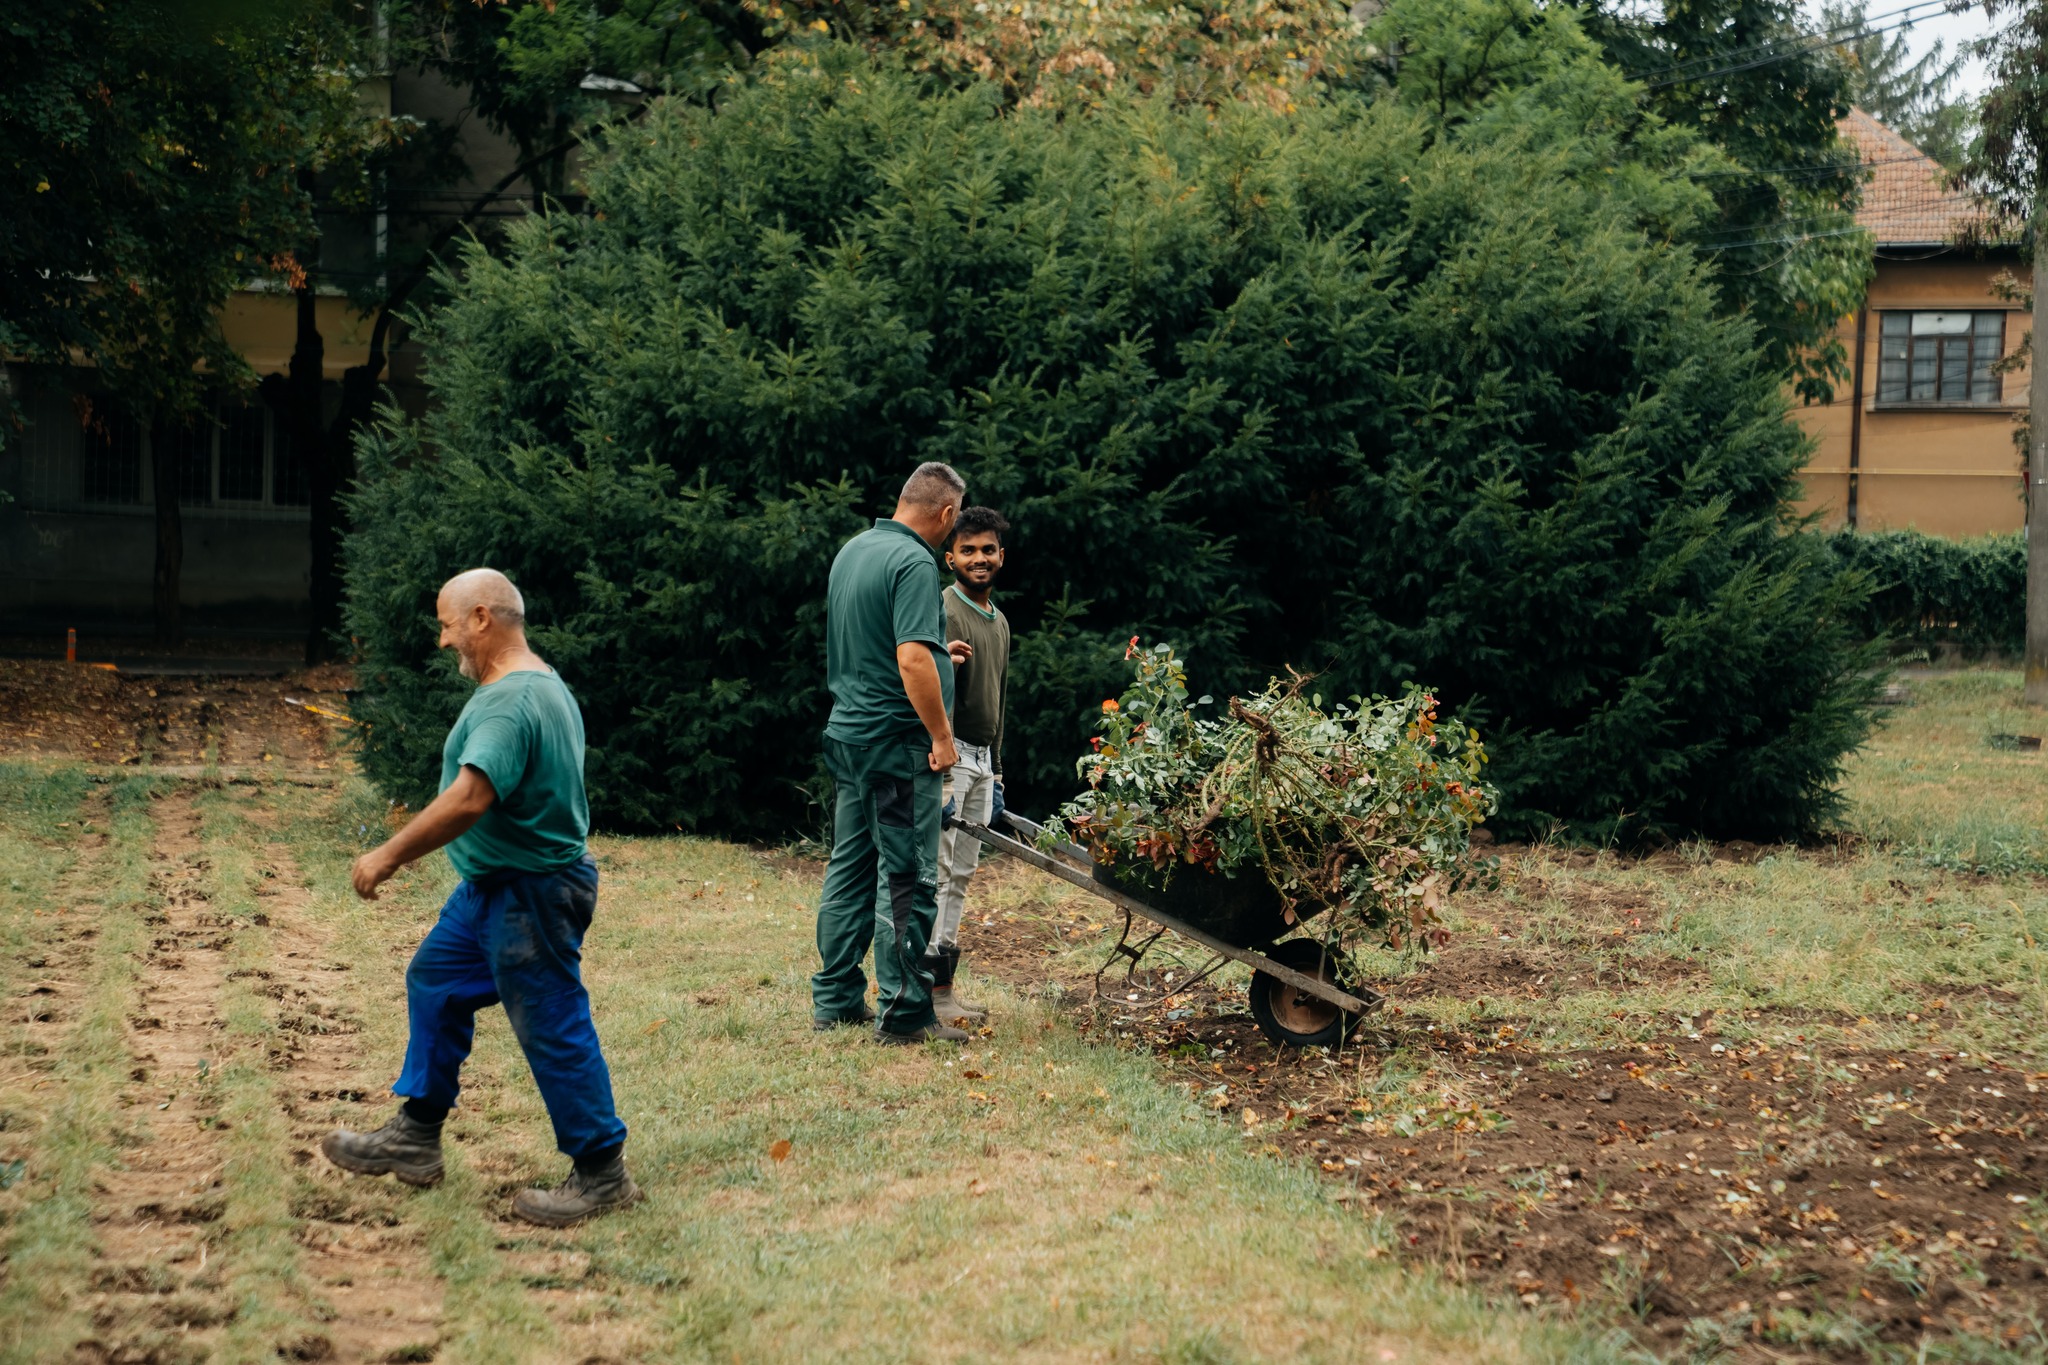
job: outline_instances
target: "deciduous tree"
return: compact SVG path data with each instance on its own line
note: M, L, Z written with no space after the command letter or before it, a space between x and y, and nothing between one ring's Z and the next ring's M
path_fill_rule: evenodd
M1861 180L1856 153L1836 132L1855 90L1852 68L1827 34L1816 32L1793 0L1677 0L1653 7L1614 0L1585 0L1580 13L1613 62L1643 86L1646 107L1671 125L1695 130L1727 154L1731 162L1702 176L1718 209L1693 235L1693 243L1716 264L1719 288L1729 307L1755 320L1771 363L1784 369L1807 401L1827 401L1847 374L1845 349L1834 335L1838 320L1854 310L1867 287L1872 264L1867 239L1853 221Z
M99 382L83 412L89 424L108 408L171 426L190 419L219 385L248 381L248 368L221 334L220 310L231 293L257 279L294 279L311 218L297 170L354 100L354 77L322 42L326 11L298 2L241 6L172 0L119 4L83 0L9 6L0 24L0 224L0 352L22 360L93 367ZM182 541L171 440L159 440L156 600L159 634L176 638ZM0 392L0 445L20 420Z

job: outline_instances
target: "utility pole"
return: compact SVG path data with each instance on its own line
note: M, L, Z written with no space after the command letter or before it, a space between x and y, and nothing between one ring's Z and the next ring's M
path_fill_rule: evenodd
M2038 189L2030 226L2033 238L2032 285L2032 348L2030 353L2026 525L2027 572L2026 631L2024 651L2024 702L2032 707L2048 706L2048 357L2042 353L2048 334L2043 327L2044 305L2048 305L2048 184Z
M1967 47L1986 66L1992 82L1978 105L1978 131L1953 182L1984 196L1995 230L2024 218L2026 227L2016 238L2030 249L2032 272L2032 317L2026 474L2027 591L2023 699L2028 706L2048 707L2048 330L2041 325L2048 302L2048 130L2048 84L2041 75L2048 67L2048 0L1980 0L1985 16L1997 26ZM1949 0L1952 12L1971 7L1969 0Z

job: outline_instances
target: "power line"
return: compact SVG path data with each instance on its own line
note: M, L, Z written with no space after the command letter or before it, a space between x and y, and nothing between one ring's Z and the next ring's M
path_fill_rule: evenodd
M1725 75L1734 74L1797 58L1838 44L1841 40L1832 38L1823 38L1811 41L1799 48L1695 75L1689 75L1649 84L1648 88L1655 89L1677 84L1694 83ZM1892 24L1864 30L1852 37L1874 36L1899 29L1910 28L1917 20L1907 19Z
M1795 58L1830 47L1910 26L1932 14L1913 15L1912 10L1945 11L1947 0L1916 0L1910 4L1872 16L1866 16L1859 25L1841 25L1818 34L1796 32L1745 47L1702 55L1661 69L1626 73L1631 79L1641 81L1651 90L1678 84L1699 82ZM1702 63L1725 63L1717 67Z
M1869 232L1866 228L1858 226L1832 230L1701 246L1694 248L1702 253L1726 251L1758 246L1800 243L1815 240L1845 236Z
M1837 25L1818 33L1798 33L1770 38L1746 47L1697 56L1660 71L1640 72L1641 77L1679 74L1687 68L1702 63L1748 57L1789 42L1808 42L1818 39L1831 42L1852 41L1860 35L1856 31L1884 21L1896 19L1914 10L1939 5L1945 7L1946 0L1912 0L1899 8L1872 15L1863 15L1854 23Z

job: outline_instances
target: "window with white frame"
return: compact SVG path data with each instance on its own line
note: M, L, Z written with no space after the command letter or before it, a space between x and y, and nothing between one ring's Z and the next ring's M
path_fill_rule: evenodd
M80 503L104 506L138 506L154 497L154 452L168 446L180 503L189 507L248 508L297 508L310 503L309 473L295 455L283 423L264 404L226 405L179 424L160 424L152 431L127 418L108 416L82 431L79 436L78 493Z
M1992 368L2004 355L2005 311L1888 311L1881 314L1880 349L1877 401L1881 403L1999 403L2002 398L2002 377Z

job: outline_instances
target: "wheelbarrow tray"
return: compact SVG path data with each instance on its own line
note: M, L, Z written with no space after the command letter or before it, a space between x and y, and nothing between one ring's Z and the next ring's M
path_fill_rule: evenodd
M1006 812L1005 819L1024 839L955 818L950 823L986 846L999 849L1119 907L1125 911L1200 944L1225 957L1246 964L1346 1012L1361 1016L1384 1002L1384 995L1366 988L1356 995L1269 957L1256 949L1269 946L1278 935L1266 933L1262 918L1248 932L1263 936L1235 943L1097 875L1098 865L1078 846L1065 842L1050 853L1036 846L1043 828L1020 816ZM1273 892L1273 919L1279 919L1278 892ZM1236 921L1227 916L1219 928L1232 929Z
M1183 923L1225 941L1251 950L1267 947L1290 933L1302 921L1321 911L1322 905L1303 906L1292 923L1285 917L1286 899L1264 876L1227 876L1176 866L1164 888L1154 888L1126 882L1121 869L1096 863L1091 867L1094 879L1110 889L1135 897Z

